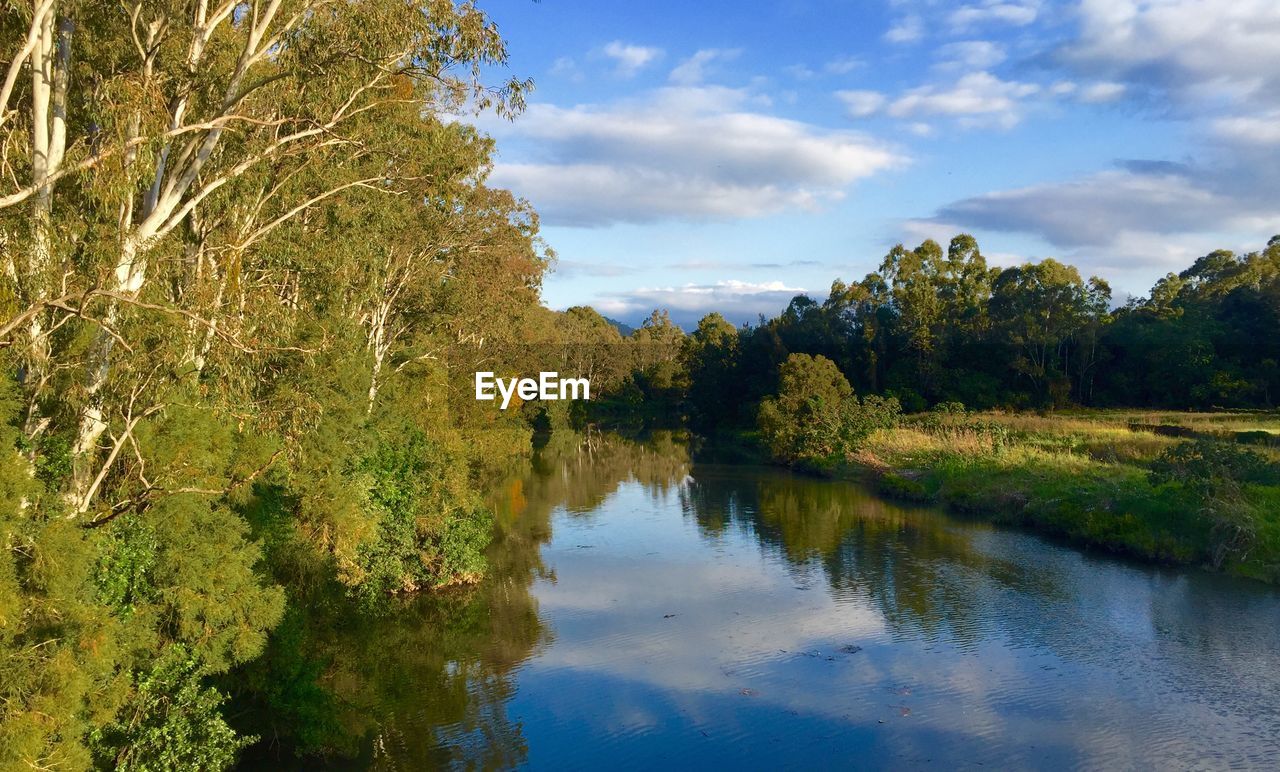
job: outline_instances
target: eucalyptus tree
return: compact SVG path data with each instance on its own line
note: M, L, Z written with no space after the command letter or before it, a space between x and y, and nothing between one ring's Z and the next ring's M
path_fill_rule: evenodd
M332 169L369 148L350 127L408 101L428 110L453 109L470 100L479 106L518 107L525 84L514 81L495 91L479 85L480 67L505 59L503 44L492 23L476 8L447 1L342 3L325 0L137 2L123 5L37 0L8 70L29 76L30 86L5 91L7 141L30 135L26 159L7 154L9 188L0 199L9 210L30 199L34 215L11 218L6 229L9 272L18 290L4 331L29 352L24 363L32 438L47 428L53 411L41 407L51 385L46 375L51 330L73 315L96 326L93 343L77 353L79 414L72 444L76 472L68 495L71 507L84 512L93 504L92 482L111 451L98 443L113 422L122 420L123 389L108 388L119 347L126 344L123 314L146 312L185 316L192 325L249 351L254 346L217 331L220 323L168 298L186 288L154 288L167 262L187 263L189 278L240 271L255 242L329 197L351 188L385 185L385 171L360 178L337 174L303 193L289 182L319 164Z
M219 717L219 696L204 679L254 658L282 611L283 593L258 571L264 551L252 538L247 512L267 513L326 552L345 578L440 584L474 569L475 545L488 538L467 485L466 455L438 452L435 441L406 445L417 458L384 458L376 452L390 428L365 425L387 387L386 370L428 360L433 329L460 329L454 314L484 298L534 306L544 259L530 248L537 221L520 202L483 184L491 146L442 114L473 109L518 110L528 83L482 84L482 69L505 61L505 47L490 18L472 5L442 0L227 0L34 1L14 4L0 23L0 48L8 56L0 89L0 352L7 374L0 400L7 451L0 463L4 551L0 561L0 761L30 768L148 767L159 762L209 768L227 765L240 744ZM431 465L442 457L448 475L425 478L406 522L368 489ZM390 569L404 556L386 547L436 556L401 573ZM449 529L467 544L462 558L438 548L438 536ZM471 319L501 333L501 315L491 311Z
M693 332L685 338L681 354L682 363L688 379L688 399L694 422L700 427L713 429L732 420L744 396L739 365L739 331L719 313L710 313L702 318Z
M1069 384L1063 385L1069 366L1069 343L1073 335L1084 326L1089 309L1089 294L1078 270L1050 258L1036 263L1028 263L1003 270L994 281L990 309L993 324L1014 351L1012 368L1028 379L1040 398L1048 397L1056 403L1066 401Z
M913 376L916 391L927 394L934 376L934 354L943 330L943 299L941 290L944 280L945 265L941 247L932 240L927 240L916 248L910 251L897 244L886 256L878 271L890 288L895 327L903 340L906 351L914 359Z

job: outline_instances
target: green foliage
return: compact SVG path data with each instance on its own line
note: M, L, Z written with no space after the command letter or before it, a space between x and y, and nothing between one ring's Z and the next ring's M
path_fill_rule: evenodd
M166 648L148 671L138 679L133 697L121 712L118 720L92 732L91 743L100 766L135 772L156 772L191 769L215 770L229 768L240 750L256 738L237 735L226 723L219 710L225 698L216 689L203 685L200 659L178 644Z
M355 479L367 485L368 507L376 512L377 534L360 546L357 574L347 579L367 605L398 592L476 580L484 571L484 550L490 539L491 519L469 488L466 476L449 472L457 467L460 460L415 430L405 429L402 435L381 443L357 466Z
M341 606L318 594L313 593L298 598L272 633L270 645L264 655L246 666L233 683L240 693L235 723L286 742L299 754L354 753L354 738L348 736L341 725L339 699L321 682L327 663L313 652L314 638L307 624L336 623L323 617L315 619L316 612Z
M1176 444L1165 451L1151 464L1151 476L1154 483L1180 482L1207 497L1219 495L1225 490L1236 488L1243 484L1275 484L1280 478L1280 472L1260 453L1235 443L1204 439Z
M700 320L696 330L685 339L681 355L681 360L688 375L687 409L695 426L708 430L727 424L736 418L735 412L739 406L735 400L726 399L725 395L733 393L737 387L739 359L739 332L718 313L712 313Z
M1259 516L1245 494L1245 486L1252 484L1274 484L1280 481L1280 472L1259 453L1230 442L1199 439L1176 445L1163 452L1151 465L1150 476L1153 484L1170 484L1188 490L1198 502L1200 514L1212 525L1212 543L1210 547L1210 561L1214 567L1221 567L1229 560L1244 561L1258 544Z
M67 174L48 180L50 194L0 210L0 232L14 268L0 280L0 371L0 768L218 769L230 765L245 740L229 730L214 677L231 692L292 603L318 602L317 586L367 596L474 580L485 572L490 519L475 490L474 469L528 450L528 429L519 415L483 429L451 410L449 373L490 355L496 344L556 341L556 315L539 305L540 282L552 255L538 237L538 219L526 203L487 184L494 142L466 123L437 117L465 107L519 110L528 82L482 83L481 73L506 61L505 45L488 15L469 2L374 2L326 7L302 0L247 23L239 10L200 21L179 4L139 5L137 19L113 7L54 2L49 30L76 30L42 49L65 53L75 71L50 113L65 120ZM29 145L43 117L30 87L14 91L2 135L15 160L7 183L24 189L43 174L31 159L61 156ZM321 714L316 660L289 668L293 696L275 699L301 717ZM119 45L134 27L152 31L145 49ZM335 153L337 135L351 146Z
M40 444L40 450L36 457L35 475L44 485L47 491L56 492L64 486L72 471L72 444L70 439L62 434L45 438Z
M1113 310L1111 287L1102 277L1083 277L1076 268L1052 259L1000 269L989 268L973 237L962 233L952 240L945 254L937 243L928 240L912 250L896 244L875 271L856 284L835 280L825 301L797 295L780 315L737 331L735 360L710 372L691 373L688 394L712 393L702 382L717 382L721 404L749 406L735 414L716 414L714 423L750 422L753 407L777 390L778 367L792 354L820 355L834 362L857 392L894 396L908 413L922 412L939 403L961 401L974 408L1060 408L1074 405L1178 407L1273 407L1280 403L1280 348L1273 332L1280 327L1280 243L1273 239L1265 249L1242 256L1220 250L1198 260L1190 269L1158 281L1149 297ZM689 405L690 420L698 421L710 399L700 397Z
M782 366L779 377L780 387L777 396L764 399L759 410L759 426L762 438L774 459L782 463L828 464L854 453L865 438L877 429L893 426L901 412L897 400L870 395L860 400L854 396L848 382L831 361L824 357L792 354Z
M929 493L925 486L920 480L893 472L887 472L876 477L876 487L883 495L908 501L929 501Z
M147 525L133 518L110 525L110 531L101 541L96 580L101 601L118 614L127 615L139 605L153 600L155 589L154 576L159 545L155 532Z

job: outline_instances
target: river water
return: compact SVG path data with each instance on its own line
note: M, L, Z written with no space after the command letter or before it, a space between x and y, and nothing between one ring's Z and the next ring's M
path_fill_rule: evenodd
M1261 585L1200 572L1152 568L1085 553L1026 534L888 502L853 483L811 479L765 468L693 463L685 447L665 437L644 444L606 437L558 437L535 458L493 486L500 533L490 553L494 575L477 589L421 599L362 635L378 654L348 679L366 739L356 766L413 769L441 766L563 768L739 767L744 768L1280 768L1280 592Z

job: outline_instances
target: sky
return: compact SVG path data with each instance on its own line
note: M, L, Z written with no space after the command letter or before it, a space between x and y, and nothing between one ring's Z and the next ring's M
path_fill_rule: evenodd
M1110 280L1117 300L1146 293L1156 279L1215 249L1255 250L1280 231L1280 2L1273 0L978 0L968 3L921 0L779 0L775 2L491 0L482 4L509 43L509 73L536 82L526 110L511 123L489 115L478 121L498 142L491 182L529 200L541 215L543 237L559 258L544 283L544 301L554 309L584 304L632 325L660 306L687 328L712 309L739 323L779 312L799 292L824 299L834 278L857 282L894 246L973 233L991 265L1053 257Z

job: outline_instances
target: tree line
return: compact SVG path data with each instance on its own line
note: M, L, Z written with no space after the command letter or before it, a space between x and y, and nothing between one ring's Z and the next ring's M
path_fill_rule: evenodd
M1264 249L1239 255L1221 249L1198 259L1186 270L1160 278L1149 294L1114 308L1110 284L1098 277L1083 278L1076 268L1050 258L1001 269L988 266L974 237L962 233L945 249L930 239L913 249L893 246L876 270L852 285L836 279L824 301L799 294L779 316L736 328L718 314L707 314L681 344L674 400L697 428L755 425L759 405L778 391L788 357L796 353L830 360L857 394L893 397L909 413L956 401L972 408L1044 409L1072 406L1168 408L1275 408L1280 387L1280 237L1272 238Z

